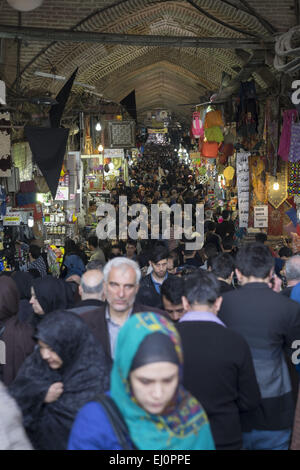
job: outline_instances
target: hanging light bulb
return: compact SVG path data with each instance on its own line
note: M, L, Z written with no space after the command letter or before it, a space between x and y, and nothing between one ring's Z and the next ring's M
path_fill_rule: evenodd
M104 149L101 143L98 147L98 151L101 152L103 152Z
M31 216L29 216L28 219L28 227L32 228L34 225L34 218Z
M19 11L31 11L41 6L44 0L7 0L7 3L13 8Z
M95 126L96 131L101 131L102 128L100 122L97 122L96 127Z
M279 183L277 181L277 177L276 180L273 185L273 189L276 191L280 190L279 189Z

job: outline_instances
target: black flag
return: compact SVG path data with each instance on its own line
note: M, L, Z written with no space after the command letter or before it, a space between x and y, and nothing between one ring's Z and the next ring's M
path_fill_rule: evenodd
M60 122L67 102L78 70L78 66L73 74L68 80L55 98L58 104L52 106L49 112L50 122L52 128L56 128L60 127Z
M53 199L55 199L59 180L67 144L69 129L57 128L58 129L34 127L25 127L25 134L27 138L33 155L33 159L40 169L50 189Z
M125 97L121 102L120 100L120 104L125 107L125 108L132 118L137 122L137 112L136 107L135 90L133 90L130 94Z

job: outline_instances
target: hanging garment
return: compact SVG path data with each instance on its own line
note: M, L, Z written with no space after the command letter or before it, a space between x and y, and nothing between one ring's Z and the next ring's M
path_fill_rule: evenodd
M218 152L219 146L217 142L212 142L204 141L202 147L202 156L208 158L215 158L218 156Z
M300 195L300 164L298 163L290 163L289 166L289 173L288 194L290 195Z
M219 111L211 111L206 114L204 128L207 129L215 126L219 126L223 127L225 125L224 124L221 111L217 110Z
M206 139L210 142L216 142L220 143L223 142L224 138L223 134L219 126L214 126L207 129L205 129L205 135Z
M291 140L291 130L292 122L296 119L298 115L297 110L293 109L284 112L283 117L283 124L278 153L283 160L288 161L289 157L290 148Z
M198 138L203 137L204 133L203 124L201 120L201 117L200 112L195 112L193 113L192 126L191 130L193 138Z
M300 123L298 123L292 122L291 127L290 148L289 157L289 161L294 162L298 162L300 159Z
M258 130L258 107L256 97L256 93L255 82L256 81L252 80L248 82L241 82L240 86L240 90L239 97L240 101L238 106L236 119L237 125L237 135L246 138L248 138L256 134Z

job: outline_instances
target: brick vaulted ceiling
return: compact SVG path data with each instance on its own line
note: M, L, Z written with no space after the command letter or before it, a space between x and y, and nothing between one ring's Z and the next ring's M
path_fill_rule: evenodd
M70 76L78 65L79 69L77 80L94 86L104 97L118 102L135 88L138 116L156 107L169 109L177 115L190 114L191 109L177 106L181 103L197 103L203 94L218 90L221 83L222 72L226 72L234 78L243 66L243 56L235 49L225 49L139 45L108 44L77 42L32 41L27 39L21 42L20 59L20 80L19 85L22 90L47 90L55 94L62 87L62 82L34 76L34 71L51 72L53 66L58 75ZM65 30L139 35L184 36L208 38L217 37L236 39L238 48L239 40L253 37L261 41L272 39L278 33L286 31L297 23L295 7L295 0L227 0L196 0L190 1L126 0L117 1L101 0L44 0L42 6L34 11L22 13L21 26L35 28L52 28ZM4 39L3 65L0 64L0 78L4 79L9 87L15 87L17 74L17 42L13 39ZM18 26L18 12L10 7L5 0L0 0L0 25ZM253 75L259 87L266 90L270 84L265 76L254 69ZM86 91L79 86L75 86L72 93L79 95Z

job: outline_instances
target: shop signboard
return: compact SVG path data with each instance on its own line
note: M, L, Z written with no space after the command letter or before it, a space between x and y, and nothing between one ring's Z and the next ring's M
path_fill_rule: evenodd
M81 159L88 159L101 158L101 155L99 154L81 154Z
M69 199L69 188L64 186L58 186L56 195L55 200L68 201Z
M260 206L254 206L254 228L267 228L268 226L268 206L266 205L262 205Z
M11 212L7 215L3 216L3 225L6 226L16 226L20 225L22 218L21 213L19 212Z
M236 161L237 187L238 191L239 217L239 228L248 228L249 210L249 159L250 153L238 153Z
M158 128L154 129L148 128L148 134L154 134L161 133L165 134L168 133L168 128Z
M104 158L124 158L124 149L104 149Z

